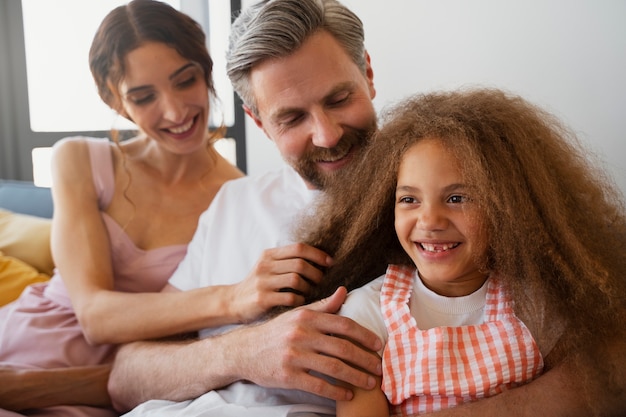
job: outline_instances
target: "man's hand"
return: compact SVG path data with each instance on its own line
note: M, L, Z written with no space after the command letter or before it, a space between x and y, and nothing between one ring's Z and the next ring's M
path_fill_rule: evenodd
M305 300L304 295L308 294L312 284L318 284L323 276L323 271L319 269L327 267L333 262L330 256L318 249L302 243L298 243L283 247L265 250L250 274L241 282L232 286L232 296L228 304L232 310L232 316L237 317L239 322L246 323L253 321L272 308L277 306L294 307L304 304Z
M282 388L298 389L336 400L348 400L352 398L352 392L346 387L332 384L329 380L315 374L321 374L363 389L373 389L377 383L374 375L381 375L381 364L379 358L375 352L382 348L382 342L371 332L350 319L335 314L346 299L346 289L341 287L331 296L316 303L287 312L265 323L243 329L239 336L240 343L233 347L234 355L233 360L240 364L239 375L262 386Z
M381 364L376 352L382 348L382 342L371 332L350 319L335 314L346 299L346 289L342 287L327 299L291 310L261 324L241 327L221 335L193 341L176 342L154 341L137 342L122 346L118 351L109 383L109 390L115 409L126 411L147 400L156 398L181 401L195 398L211 390L222 388L236 381L247 380L266 387L298 389L336 400L350 400L354 394L345 386L335 385L319 373L364 389L372 389L376 384L374 375L381 375Z

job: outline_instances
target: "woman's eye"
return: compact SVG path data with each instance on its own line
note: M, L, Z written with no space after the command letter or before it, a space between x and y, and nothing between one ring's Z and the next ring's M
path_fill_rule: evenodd
M177 85L180 88L186 88L194 85L197 81L197 77L195 75L190 77L189 77L178 82Z
M128 97L126 99L136 105L142 105L147 104L153 101L155 97L155 95L151 93L149 94L136 95Z
M177 75L177 76L173 81L173 85L180 89L187 88L193 86L202 78L204 74L200 67L191 66L184 71Z

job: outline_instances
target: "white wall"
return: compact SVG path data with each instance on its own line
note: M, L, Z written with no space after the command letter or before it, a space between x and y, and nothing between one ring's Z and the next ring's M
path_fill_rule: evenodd
M553 112L578 132L581 138L602 160L622 191L626 195L626 41L626 0L616 0L342 0L364 21L367 48L371 56L378 94L375 103L377 109L416 92L478 84L506 89L519 94ZM276 167L282 161L274 145L247 119L248 172L253 175Z

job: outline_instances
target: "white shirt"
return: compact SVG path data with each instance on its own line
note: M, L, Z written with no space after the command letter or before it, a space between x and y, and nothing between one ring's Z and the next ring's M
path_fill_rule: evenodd
M189 245L187 254L169 281L171 285L183 291L214 285L226 285L240 282L249 274L264 250L292 243L292 227L299 214L309 206L318 191L308 189L300 176L289 165L260 176L246 177L230 181L224 184L209 207L200 217L196 232ZM207 329L200 332L201 337L225 332L233 326L224 326L219 328Z
M211 285L232 284L243 280L251 270L264 250L292 243L292 226L297 216L308 208L314 197L319 191L309 190L299 175L291 167L287 167L256 177L246 177L230 181L224 184L207 210L201 215L195 235L189 245L187 254L169 281L171 285L181 290L188 290ZM126 417L153 416L216 417L241 416L260 417L299 417L336 415L334 401L297 390L271 389L241 381L219 390L211 391L193 400L180 402L153 400L143 403L125 415ZM200 332L202 337L223 332L233 326L225 326Z
M483 284L481 288L469 295L460 297L447 297L439 295L426 287L416 274L409 303L411 313L420 329L426 330L434 327L445 326L462 326L482 323L484 319L484 310L487 286ZM385 275L382 276L367 284L350 292L339 313L356 321L376 334L386 343L388 336L384 322L383 315L380 305L380 293Z

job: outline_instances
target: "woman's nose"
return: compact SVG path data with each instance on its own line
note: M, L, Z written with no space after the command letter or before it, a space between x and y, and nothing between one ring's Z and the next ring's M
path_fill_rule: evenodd
M185 116L185 111L183 102L174 94L164 94L161 99L161 106L163 114L163 118L169 121L177 123L183 121Z

